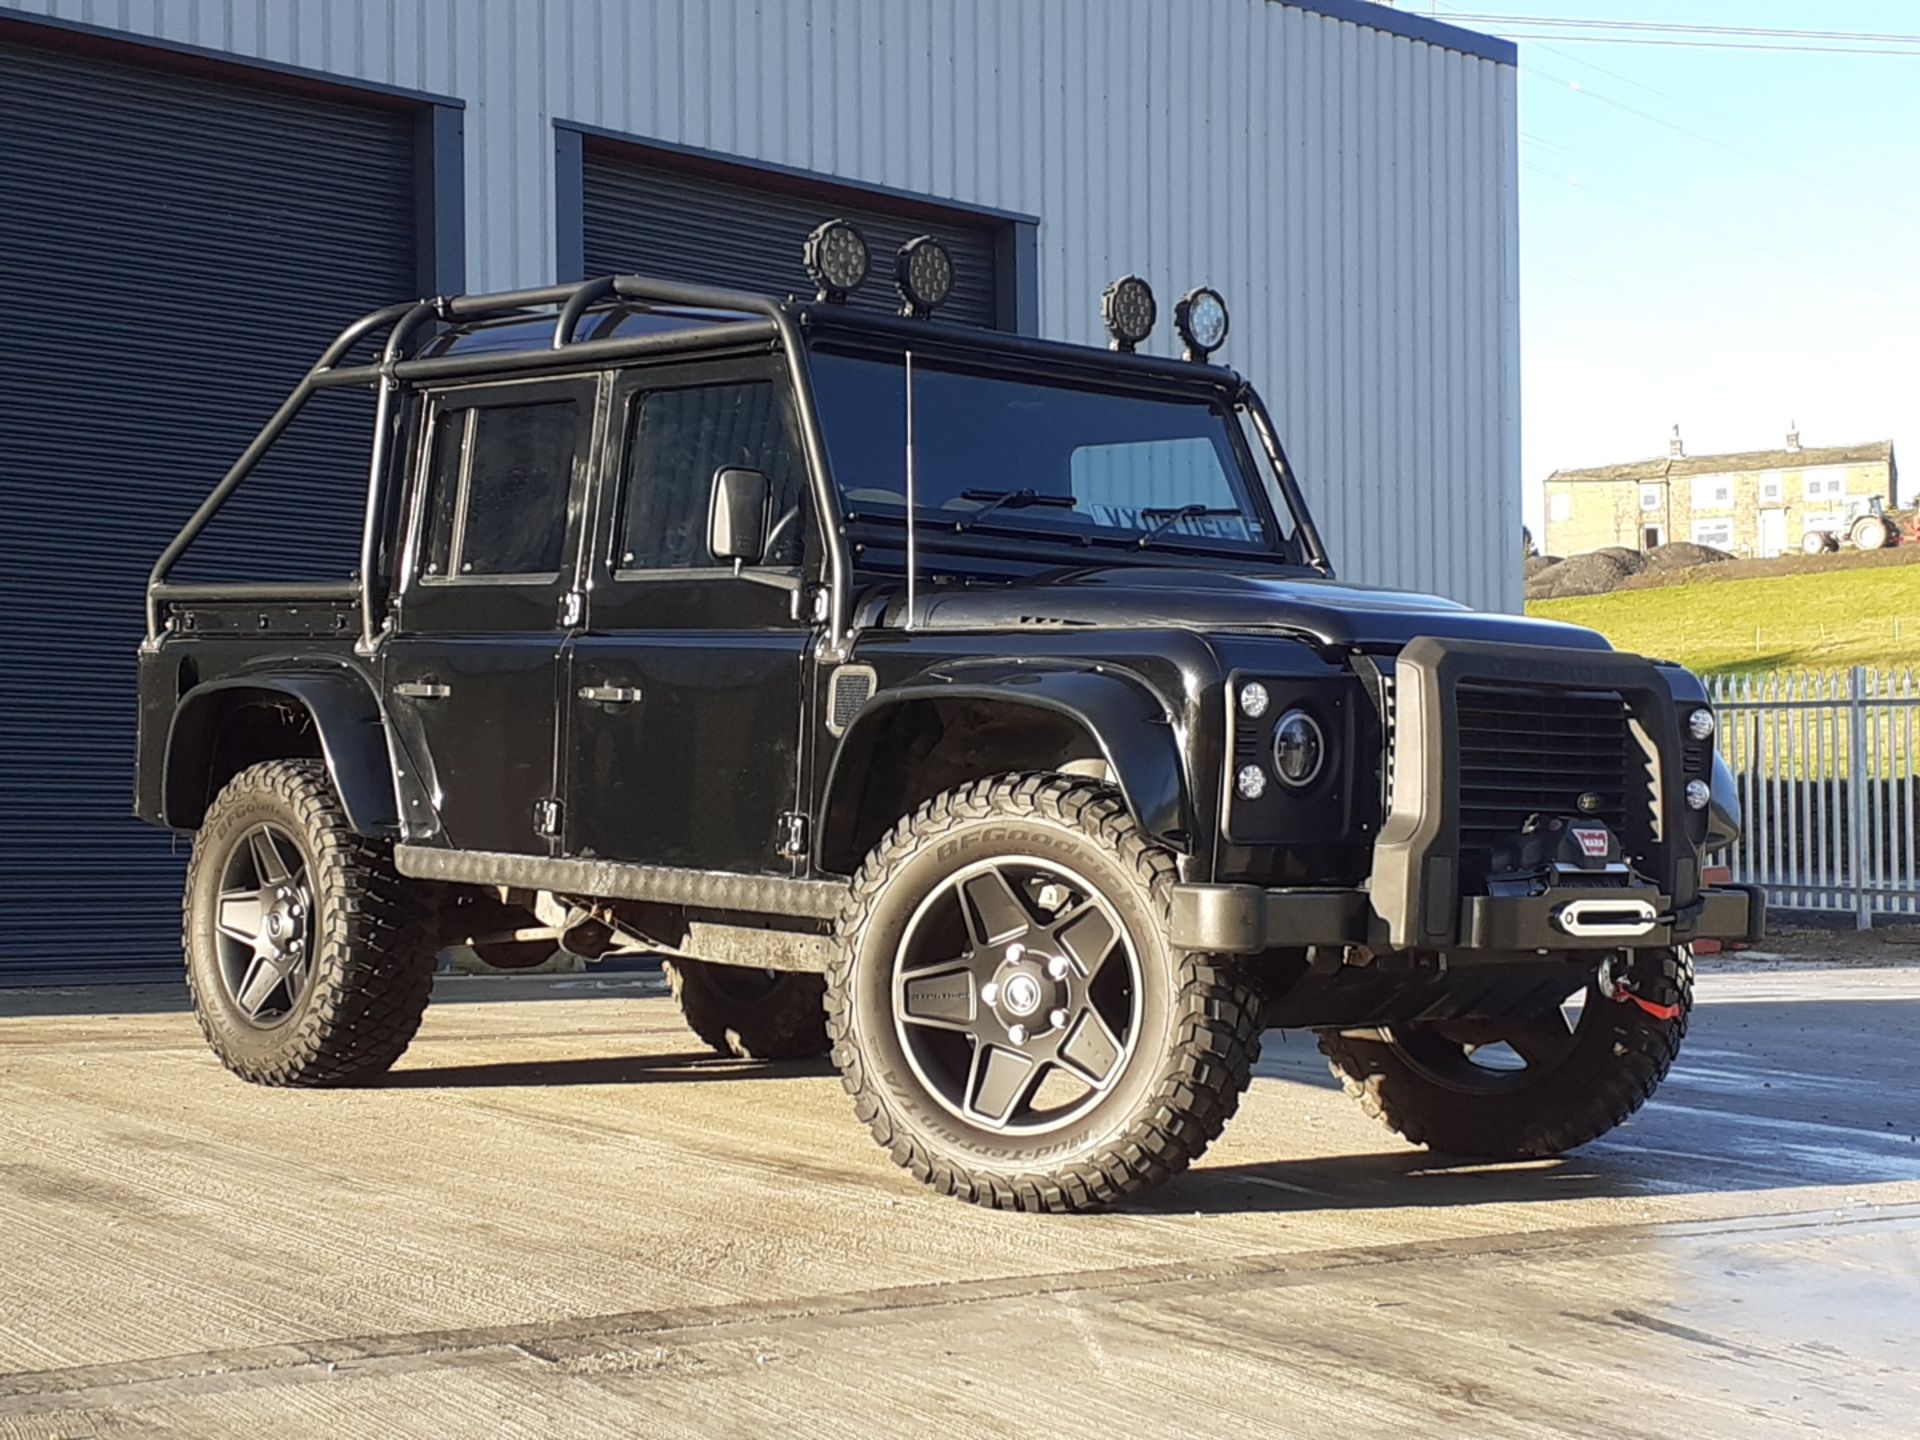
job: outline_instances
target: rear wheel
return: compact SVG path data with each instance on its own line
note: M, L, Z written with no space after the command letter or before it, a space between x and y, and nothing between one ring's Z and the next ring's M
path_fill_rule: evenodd
M823 1002L824 978L817 974L751 969L680 958L665 963L672 993L687 1023L697 1036L722 1056L759 1060L815 1058L829 1051Z
M1138 831L1116 791L1097 782L1052 774L987 779L940 795L893 829L862 866L841 921L826 997L835 1058L859 1116L896 1162L944 1193L996 1208L1056 1211L1092 1208L1140 1192L1185 1168L1221 1131L1249 1081L1260 1038L1260 1004L1233 965L1170 949L1165 940L1173 857Z
M431 989L436 948L411 893L391 865L390 846L353 832L321 762L281 761L254 765L233 778L208 810L195 841L187 878L184 923L187 976L202 1033L227 1069L254 1083L291 1086L347 1083L388 1069L405 1051L420 1023Z
M1869 514L1855 520L1851 529L1850 538L1855 547L1864 551L1880 550L1892 543L1894 532L1888 521L1881 516Z
M1810 555L1818 555L1837 550L1838 544L1836 537L1824 531L1810 530L1803 537L1803 552Z
M1666 1076L1684 1037L1691 1006L1693 971L1685 951L1649 951L1608 967L1573 1003L1529 1020L1442 1023L1393 1028L1374 1038L1324 1030L1319 1042L1334 1075L1371 1115L1414 1143L1450 1155L1510 1159L1557 1155L1606 1134L1641 1108Z

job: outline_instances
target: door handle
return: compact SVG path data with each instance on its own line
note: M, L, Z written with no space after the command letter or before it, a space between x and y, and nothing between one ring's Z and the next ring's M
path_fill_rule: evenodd
M451 695L451 687L443 683L432 682L408 681L398 683L393 687L395 695L412 699L443 699Z
M582 686L577 692L579 698L592 702L611 704L624 704L640 701L642 692L636 687L608 685Z

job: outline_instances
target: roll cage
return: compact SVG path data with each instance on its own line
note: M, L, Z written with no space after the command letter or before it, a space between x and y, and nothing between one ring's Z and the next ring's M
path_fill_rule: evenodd
M1253 387L1230 368L851 310L847 307L625 275L520 290L394 303L364 315L342 329L158 557L147 584L145 650L157 648L169 603L217 600L239 594L281 601L315 600L357 604L360 617L359 651L369 654L377 644L387 594L380 559L383 524L400 420L394 397L410 384L519 373L765 344L782 352L792 389L814 503L824 518L839 514L802 332L836 333L965 352L1048 373L1122 374L1137 382L1177 382L1189 394L1197 379L1247 411L1293 521L1298 542L1309 565L1330 576L1332 567L1266 407ZM172 568L318 392L343 387L372 388L377 393L357 577L344 581L230 584L170 581ZM554 311L546 346L423 354L423 329L540 318ZM851 639L852 552L841 526L826 524L828 648L840 653ZM669 331L577 339L582 321L596 304L681 314L690 322ZM344 364L357 346L379 344L377 360Z

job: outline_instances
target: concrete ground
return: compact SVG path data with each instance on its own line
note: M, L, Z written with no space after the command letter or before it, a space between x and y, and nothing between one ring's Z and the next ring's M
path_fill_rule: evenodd
M419 1041L384 1088L326 1093L257 1090L219 1070L171 990L0 991L0 1437L113 1436L1089 1435L1912 1436L1920 1395L1920 1094L1912 1083L1920 968L1754 961L1713 966L1683 1061L1655 1103L1627 1128L1562 1163L1444 1166L1375 1127L1329 1083L1309 1038L1270 1036L1260 1076L1226 1138L1195 1172L1124 1213L1056 1218L993 1214L926 1193L872 1146L825 1067L763 1067L702 1057L649 977L445 978Z

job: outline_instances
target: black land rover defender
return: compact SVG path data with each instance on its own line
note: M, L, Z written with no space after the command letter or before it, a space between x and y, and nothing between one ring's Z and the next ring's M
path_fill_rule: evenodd
M1194 290L1176 312L1186 360L1134 354L1155 321L1151 291L1129 276L1105 297L1111 351L942 325L930 316L953 282L949 257L923 239L897 257L902 315L868 315L843 303L869 266L859 233L830 221L808 245L818 299L785 301L627 276L504 294L394 304L347 327L154 566L141 671L137 814L195 837L184 911L187 968L204 1034L229 1069L260 1084L348 1084L391 1067L419 1026L439 950L461 943L506 966L552 953L664 952L686 1021L715 1050L749 1058L833 1055L858 1115L897 1162L937 1189L997 1207L1071 1211L1130 1196L1184 1168L1223 1129L1270 1027L1309 1028L1352 1095L1406 1139L1459 1155L1542 1157L1594 1139L1636 1111L1670 1068L1689 1018L1692 940L1758 936L1759 896L1702 884L1701 856L1739 824L1702 687L1685 669L1615 652L1595 633L1337 582L1266 411L1248 382L1209 361L1228 324L1218 295ZM173 582L173 565L312 396L341 385L377 393L357 576L315 585Z

